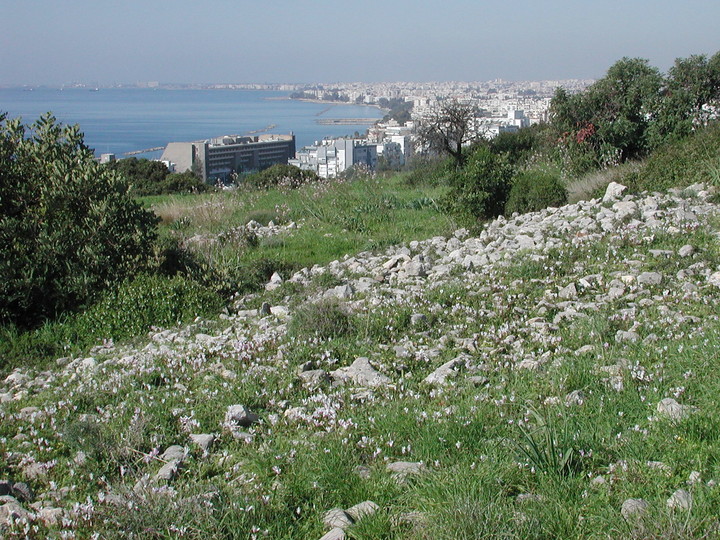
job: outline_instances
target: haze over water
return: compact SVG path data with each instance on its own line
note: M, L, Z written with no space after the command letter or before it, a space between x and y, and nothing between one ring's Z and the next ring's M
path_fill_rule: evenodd
M326 137L337 137L365 131L368 125L321 125L316 122L321 118L357 118L380 119L383 114L378 108L358 105L335 105L285 100L287 93L268 91L217 90L103 89L96 91L85 89L60 89L40 88L31 91L20 89L0 89L0 112L7 112L10 119L21 115L25 125L33 122L41 115L49 111L63 124L78 124L85 135L85 143L97 153L115 153L120 159L124 153L163 146L172 141L191 141L233 134L245 134L272 126L267 133L295 133L297 149ZM142 157L159 157L159 151Z

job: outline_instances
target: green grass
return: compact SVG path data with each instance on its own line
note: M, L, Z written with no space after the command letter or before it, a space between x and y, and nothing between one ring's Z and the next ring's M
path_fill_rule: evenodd
M439 211L434 202L442 188L407 184L402 176L387 178L362 178L349 182L336 181L303 186L299 189L242 190L191 195L171 195L144 197L140 201L160 215L163 249L158 256L159 271L167 277L157 276L153 287L145 287L145 292L120 293L127 300L132 296L132 309L124 308L114 291L110 291L90 308L30 331L6 328L0 332L0 374L17 366L46 365L57 357L80 353L108 339L119 341L143 334L152 326L171 326L220 311L231 295L261 290L272 274L278 271L285 279L301 268L324 264L363 251L379 251L391 245L452 233L455 223ZM298 228L273 237L249 240L245 234L227 234L251 220L281 224L296 221ZM178 288L173 282L175 272L181 272L188 280L185 286L194 289L195 303L187 310L179 306L170 310L168 302L174 296L167 291ZM210 242L191 243L190 238L206 237Z

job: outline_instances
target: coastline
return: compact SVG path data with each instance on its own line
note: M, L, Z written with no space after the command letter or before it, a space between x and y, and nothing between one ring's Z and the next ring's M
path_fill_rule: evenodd
M300 98L292 98L288 95L283 97L267 97L262 99L269 101L292 101L313 103L320 104L354 106L361 106L377 108L377 109L385 114L386 114L391 110L381 107L376 104L364 103L348 102L318 99Z

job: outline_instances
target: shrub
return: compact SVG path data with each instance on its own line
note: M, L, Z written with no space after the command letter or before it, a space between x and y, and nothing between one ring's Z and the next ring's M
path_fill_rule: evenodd
M198 316L217 312L223 305L222 297L209 288L180 276L169 278L143 274L122 284L114 291L106 293L102 299L77 318L76 325L80 334L84 331L98 338L113 338L118 339L136 336L146 331L152 326L170 326L189 321Z
M337 300L322 300L317 302L304 304L297 309L288 327L289 334L296 337L309 335L318 337L322 339L331 339L340 337L350 334L353 329L351 317L343 308Z
M567 200L567 191L558 175L545 171L537 171L530 170L521 173L515 177L504 212L509 215L515 212L522 213L537 211L552 206L562 206Z
M127 183L116 173L96 163L92 153L83 143L83 137L76 126L60 126L49 113L33 124L28 134L19 119L8 120L3 113L0 117L0 321L29 327L81 306L101 291L147 266L156 232L157 218L129 197Z
M646 159L638 173L630 179L636 181L632 187L640 191L645 190L655 190L659 191L674 187L683 187L698 182L704 182L720 187L720 129L720 123L714 123L708 127L700 130L684 140L667 145L659 149Z
M503 213L510 188L512 169L503 158L495 155L485 147L481 147L471 155L463 169L450 177L450 190L443 199L442 204L446 211L472 222L482 219L495 217Z
M319 180L318 176L314 171L303 170L295 166L283 164L276 164L262 171L250 175L245 178L245 184L250 187L260 189L266 189L275 186L293 188L297 188L307 183Z

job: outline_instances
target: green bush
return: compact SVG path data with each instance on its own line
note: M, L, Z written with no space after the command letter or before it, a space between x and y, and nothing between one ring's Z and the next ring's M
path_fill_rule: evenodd
M177 173L170 173L167 168L162 162L136 158L132 157L115 161L105 165L108 169L118 172L129 184L131 193L136 196L147 196L178 193L197 193L209 191L213 188L191 172Z
M503 157L493 154L487 147L480 147L469 158L463 169L450 176L450 189L441 202L446 211L470 222L475 222L481 219L488 219L503 214L506 201L509 193L512 174L512 169Z
M189 321L198 316L219 312L223 304L223 298L209 288L180 276L166 278L154 275L142 274L120 285L116 290L106 293L100 301L78 316L74 325L80 333L85 332L98 338L110 338L119 339L133 337L144 333L152 326L161 326L166 327Z
M151 256L157 221L153 213L145 210L129 196L126 182L116 173L95 162L93 154L83 143L83 137L76 126L60 126L50 113L42 117L27 130L18 119L10 120L0 113L0 322L30 327L82 306L103 290L146 267Z
M639 191L648 190L655 190L660 191L673 187L683 187L698 182L703 182L720 187L720 123L715 123L696 132L684 140L667 145L659 149L646 159L639 171L627 180L627 185Z
M267 189L271 187L285 187L293 189L301 186L307 183L316 181L320 178L314 171L304 170L294 166L285 164L276 164L264 170L246 177L244 183L249 187L259 189Z
M537 171L530 170L521 173L515 177L504 212L509 215L515 212L522 213L537 211L549 207L556 207L565 204L567 200L567 191L558 174L545 171Z
M350 316L337 300L322 300L317 302L304 304L297 309L288 327L288 333L292 336L298 337L307 336L314 336L324 339L331 339L340 337L350 334L353 330L353 324Z

